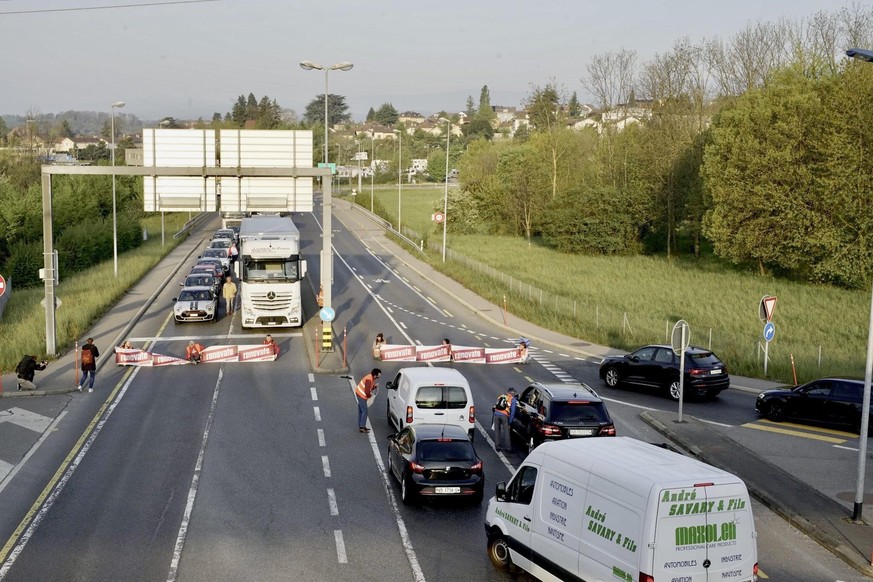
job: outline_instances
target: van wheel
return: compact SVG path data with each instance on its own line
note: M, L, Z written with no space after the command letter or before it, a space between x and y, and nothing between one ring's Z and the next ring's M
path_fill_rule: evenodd
M405 475L401 481L401 498L404 505L413 505L415 502L415 494L409 484L409 480Z
M675 401L679 401L680 397L680 382L678 379L671 382L667 387L667 395L670 400Z
M617 388L621 381L620 376L618 370L614 367L610 367L605 370L604 376L604 380L607 385L611 388Z
M488 556L493 565L499 569L504 570L509 570L512 565L509 548L505 538L500 535L495 535L488 538Z
M774 402L769 403L765 412L766 418L775 422L779 422L785 418L785 412L782 403L774 401Z

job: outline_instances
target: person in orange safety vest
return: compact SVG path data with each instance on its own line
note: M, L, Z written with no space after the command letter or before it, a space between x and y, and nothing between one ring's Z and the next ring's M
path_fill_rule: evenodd
M358 405L358 418L359 432L366 433L370 431L366 426L368 419L368 400L374 397L378 388L378 380L381 375L381 370L375 367L368 375L364 376L355 389Z

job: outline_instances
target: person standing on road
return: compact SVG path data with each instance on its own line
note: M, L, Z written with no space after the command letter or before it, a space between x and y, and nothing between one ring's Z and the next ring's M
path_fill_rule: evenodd
M229 274L222 289L222 294L225 299L226 305L226 311L227 315L233 315L234 309L235 297L237 293L237 287Z
M495 447L498 452L503 451L507 452L511 451L511 436L510 431L511 423L514 419L517 405L516 392L515 388L510 388L504 393L499 396L494 406L493 423L495 434Z
M35 371L40 371L45 369L48 363L44 360L38 363L35 355L25 355L16 367L16 371L18 380L18 390L37 390L36 386L33 382Z
M87 342L82 346L81 353L81 364L82 376L77 386L77 390L81 392L87 380L89 393L93 392L93 388L96 374L96 360L99 356L99 352L97 348L94 344L93 338L88 338Z
M368 375L364 376L355 389L355 393L358 405L358 418L359 432L367 433L371 430L366 427L368 420L368 400L374 397L378 389L378 380L381 375L381 370L375 367Z

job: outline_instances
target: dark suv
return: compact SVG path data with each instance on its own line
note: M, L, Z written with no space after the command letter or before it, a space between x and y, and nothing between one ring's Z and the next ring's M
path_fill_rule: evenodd
M535 382L527 387L518 398L515 417L511 426L512 433L521 438L530 452L545 440L551 440L599 436L616 436L614 424L603 402L594 390L585 384L543 383Z
M773 421L792 419L847 426L860 433L863 390L864 382L860 380L840 378L823 378L799 386L768 390L758 395L755 406L757 412Z
M680 384L679 380L680 360L669 345L649 345L623 356L610 356L601 361L599 375L609 387L616 388L625 383L647 386L662 390L671 400L678 401L680 396ZM712 351L699 347L689 346L685 352L685 373L684 390L686 396L706 398L713 398L730 386L730 380L726 366Z

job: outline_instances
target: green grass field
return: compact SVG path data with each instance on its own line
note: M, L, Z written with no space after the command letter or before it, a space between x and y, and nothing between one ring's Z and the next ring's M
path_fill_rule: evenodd
M773 319L777 333L769 348L768 378L793 383L792 355L800 383L824 375L863 376L870 304L869 293L805 284L740 272L713 259L681 259L672 261L659 257L599 257L562 254L513 237L448 235L449 260L444 267L439 259L441 232L431 220L434 204L442 200L443 190L437 186L414 188L403 185L403 222L429 240L433 265L500 306L505 300L508 310L537 324L584 340L628 350L650 343L669 343L669 331L677 320L685 318L692 330L692 344L713 348L735 374L763 377L763 325L758 318L758 306L764 294L778 297ZM396 223L397 188L376 188L375 201L385 219ZM369 188L365 188L357 203L369 208ZM467 264L465 257L486 266Z
M85 272L81 272L62 279L56 289L56 295L62 302L56 313L57 348L62 352L85 333L92 323L110 309L112 305L163 258L171 250L185 238L173 239L173 233L178 232L189 217L188 213L166 213L165 218L165 245L161 245L161 216L157 215L146 218L143 223L149 234L149 240L137 249L118 255L118 279L114 275L113 259L106 261ZM24 354L35 354L42 358L45 354L45 310L39 303L44 297L44 287L13 290L0 321L0 337L11 338L0 344L0 369L7 371L12 370Z

